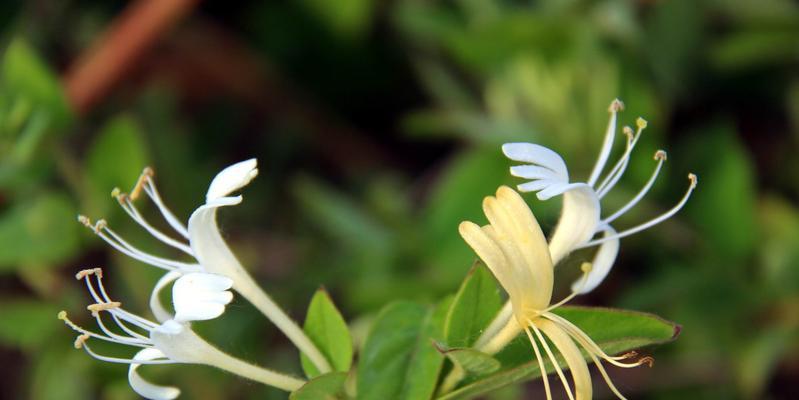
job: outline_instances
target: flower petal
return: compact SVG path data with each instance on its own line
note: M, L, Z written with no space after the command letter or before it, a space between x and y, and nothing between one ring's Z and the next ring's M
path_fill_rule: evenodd
M242 267L221 236L216 220L216 212L219 207L239 204L243 198L239 197L223 197L209 202L195 210L189 219L188 226L191 247L195 256L205 272L213 273L233 278L243 271Z
M592 386L590 374L586 363L579 349L569 335L561 328L553 322L543 319L538 319L534 323L552 342L564 358L572 374L575 388L575 399L592 399Z
M596 232L600 216L600 207L598 198L592 188L584 184L573 184L577 185L564 193L562 211L559 221L549 243L549 248L553 264L555 265L578 246L592 238Z
M546 168L552 171L564 182L568 182L569 179L567 167L561 156L552 150L540 145L529 143L507 143L502 146L502 151L509 159L538 165Z
M240 162L227 167L219 172L210 184L206 197L206 201L214 200L228 195L234 191L246 186L252 179L256 177L258 173L257 164L257 160L255 158Z
M148 399L159 400L171 400L177 398L180 393L180 389L173 387L161 386L153 384L144 380L136 371L142 365L137 363L132 363L129 368L128 377L131 388L140 395ZM163 359L167 357L159 350L154 348L147 348L138 352L133 359L135 361L149 361L157 359Z
M171 271L161 277L154 287L150 297L150 308L157 321L161 323L173 318L172 314L164 307L160 299L160 293L163 289L182 275L180 271L174 270L176 271Z
M588 293L597 287L605 278L609 272L618 254L620 245L619 239L614 239L602 243L594 257L591 271L589 272L584 284L582 279L576 280L572 286L572 291L582 294ZM604 231L604 237L615 236L617 232L612 228L608 226Z
M173 302L176 313L174 320L178 322L183 322L214 319L219 316L225 311L225 307L234 297L229 290L233 283L231 279L221 275L205 273L191 273L184 275L177 280L173 287Z

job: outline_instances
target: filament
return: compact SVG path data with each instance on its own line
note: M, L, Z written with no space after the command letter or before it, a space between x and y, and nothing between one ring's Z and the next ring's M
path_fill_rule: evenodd
M524 330L528 337L532 346L537 359L543 380L547 400L552 400L551 391L550 392L549 382L547 374L538 346L528 328L524 326Z

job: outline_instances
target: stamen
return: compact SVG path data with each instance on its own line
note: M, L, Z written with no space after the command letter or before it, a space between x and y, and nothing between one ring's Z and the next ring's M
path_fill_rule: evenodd
M130 257L151 265L168 270L173 270L177 269L185 271L195 271L200 269L199 265L185 263L151 255L133 246L124 240L104 223L101 225L99 220L97 226L92 227L96 234L114 248Z
M627 400L625 396L623 396L613 383L604 367L601 362L596 355L589 351L588 352L589 356L590 356L597 367L610 390L621 400Z
M148 338L144 337L127 337L116 333L110 330L104 323L100 315L98 313L95 317L98 325L103 332L110 337L128 345L142 347L150 347L145 344L151 342Z
M546 396L547 400L552 400L547 373L538 347L532 335L527 327L524 327L524 330L528 337L532 346L538 362L541 375L543 379Z
M594 186L606 163L612 148L614 138L614 134L616 129L617 113L624 108L623 104L619 99L614 99L609 106L610 119L606 129L605 138L599 156L587 182L589 186Z
M87 334L81 334L75 339L74 344L75 349L80 349L84 346L85 342L91 337Z
M616 185L625 172L629 162L632 151L636 145L645 127L647 126L646 121L639 117L637 121L637 130L634 135L631 128L626 127L622 130L628 138L627 145L625 151L617 163L600 185L597 190L598 196L601 199Z
M147 179L144 189L146 193L157 206L162 215L172 228L182 236L187 239L189 238L187 227L178 219L164 203L160 195L152 178L151 177Z
M570 386L560 366L551 349L546 342L543 336L539 330L532 322L533 321L527 320L528 323L535 333L544 348L564 387L570 400L575 400Z
M139 196L141 192L146 180L154 175L154 171L150 167L146 167L142 172L137 181L129 196L131 200L136 200Z
M120 358L104 356L98 354L91 350L88 345L84 343L82 348L92 357L99 360L113 363L128 364L139 364L143 365L160 364L173 364L178 362L169 359L149 360L137 360Z
M88 276L95 274L99 277L102 278L102 269L100 268L94 268L90 269L85 269L78 272L75 276L76 280L81 280Z
M87 306L87 310L91 311L92 316L97 317L100 312L120 308L121 306L121 302L110 302L108 303L97 303Z
M162 242L177 249L182 251L190 256L194 257L193 251L189 246L174 239L161 232L146 221L130 199L126 198L120 198L120 207L136 222L156 238Z
M614 235L590 241L578 247L579 248L584 248L600 244L608 241L622 238L639 232L647 229L669 218L675 214L686 204L697 184L697 176L691 173L687 176L691 182L689 187L680 202L667 212L647 222Z
M66 311L61 311L58 315L58 319L62 320L69 327L82 335L85 335L102 340L114 343L123 344L131 344L126 341L116 339L87 330L79 326L70 320L67 315Z
M655 169L650 178L641 190L637 193L635 197L613 214L603 220L603 224L609 224L635 206L648 192L654 184L658 176L663 164L667 158L665 151L659 150L654 154L654 159L659 162L656 165Z
M107 227L107 221L103 219L99 219L95 224L93 228L96 234L100 234L101 231Z

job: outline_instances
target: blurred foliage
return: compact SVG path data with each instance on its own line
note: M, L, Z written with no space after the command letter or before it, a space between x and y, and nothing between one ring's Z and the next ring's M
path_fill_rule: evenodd
M789 0L556 1L424 0L375 1L371 0L205 3L147 53L101 104L82 116L72 111L61 81L64 72L128 3L124 2L5 2L0 7L4 29L0 81L0 356L4 396L37 399L135 399L123 379L124 367L95 362L71 348L72 338L54 317L57 309L81 310L87 296L70 276L85 266L108 265L114 292L136 310L144 310L156 272L117 256L75 222L77 212L106 219L128 238L145 237L116 208L109 190L132 186L144 165L154 166L163 196L181 219L197 206L214 171L228 162L258 156L262 174L246 191L243 205L221 214L221 223L238 255L269 292L300 321L317 286L325 284L346 320L368 313L349 328L360 352L411 340L423 329L444 331L441 298L457 289L474 257L456 233L457 224L464 219L481 220L480 199L503 183L512 183L498 145L508 141L535 141L562 153L575 177L588 170L601 144L609 100L618 97L626 102L620 121L631 126L639 115L650 121L618 191L607 198L620 205L647 180L652 169L651 154L660 147L671 151L662 181L642 204L618 222L629 227L671 206L683 190L689 170L700 176L700 186L683 214L650 231L624 239L618 264L604 285L581 301L655 312L683 325L681 340L656 350L657 370L611 372L633 398L790 399L799 373L799 150L799 5ZM301 364L288 344L245 303L238 300L222 321L199 324L202 332L236 355L300 373ZM285 394L239 381L209 368L143 368L145 375L183 387L187 398L279 399ZM353 384L348 376L324 375L300 399ZM552 229L560 205L527 197L546 231ZM246 54L236 59L226 48L204 45L215 34L230 40ZM512 388L490 395L495 399L528 398L530 388ZM557 272L570 275L591 252L577 252ZM409 390L427 391L430 376L419 376ZM442 356L432 353L416 361L441 366ZM369 385L368 367L360 369L359 387ZM382 326L406 336L370 334ZM185 41L201 43L199 52L179 46ZM408 299L378 313L381 306L395 299ZM318 312L336 308L317 299ZM414 366L401 362L396 371L414 371Z

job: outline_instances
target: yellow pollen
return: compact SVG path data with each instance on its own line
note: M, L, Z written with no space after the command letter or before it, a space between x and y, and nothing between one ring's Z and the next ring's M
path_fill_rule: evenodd
M588 262L583 262L581 266L581 271L587 274L588 273L592 270L592 263Z
M129 196L131 200L136 200L139 196L147 179L148 179L154 175L153 169L149 167L145 167L138 179L134 187Z
M611 103L609 107L609 112L614 113L620 111L624 109L624 104L618 99L614 99Z
M91 336L87 334L84 334L80 335L75 339L74 344L75 349L81 349L85 343L90 337Z
M667 154L666 152L662 150L659 150L655 153L654 158L655 160L659 161L663 161L667 160Z
M648 122L642 118L640 116L636 121L636 125L638 129L642 130L646 128L648 124Z
M63 310L61 311L59 311L58 315L57 313L57 317L59 320L66 321L67 319L67 312Z
M103 277L101 268L93 268L89 269L85 269L78 272L75 276L76 280L80 280L90 275L95 274L100 278L102 278Z
M99 312L117 308L121 307L121 302L110 302L108 303L97 303L87 306L87 310L91 311L92 316L98 316Z

